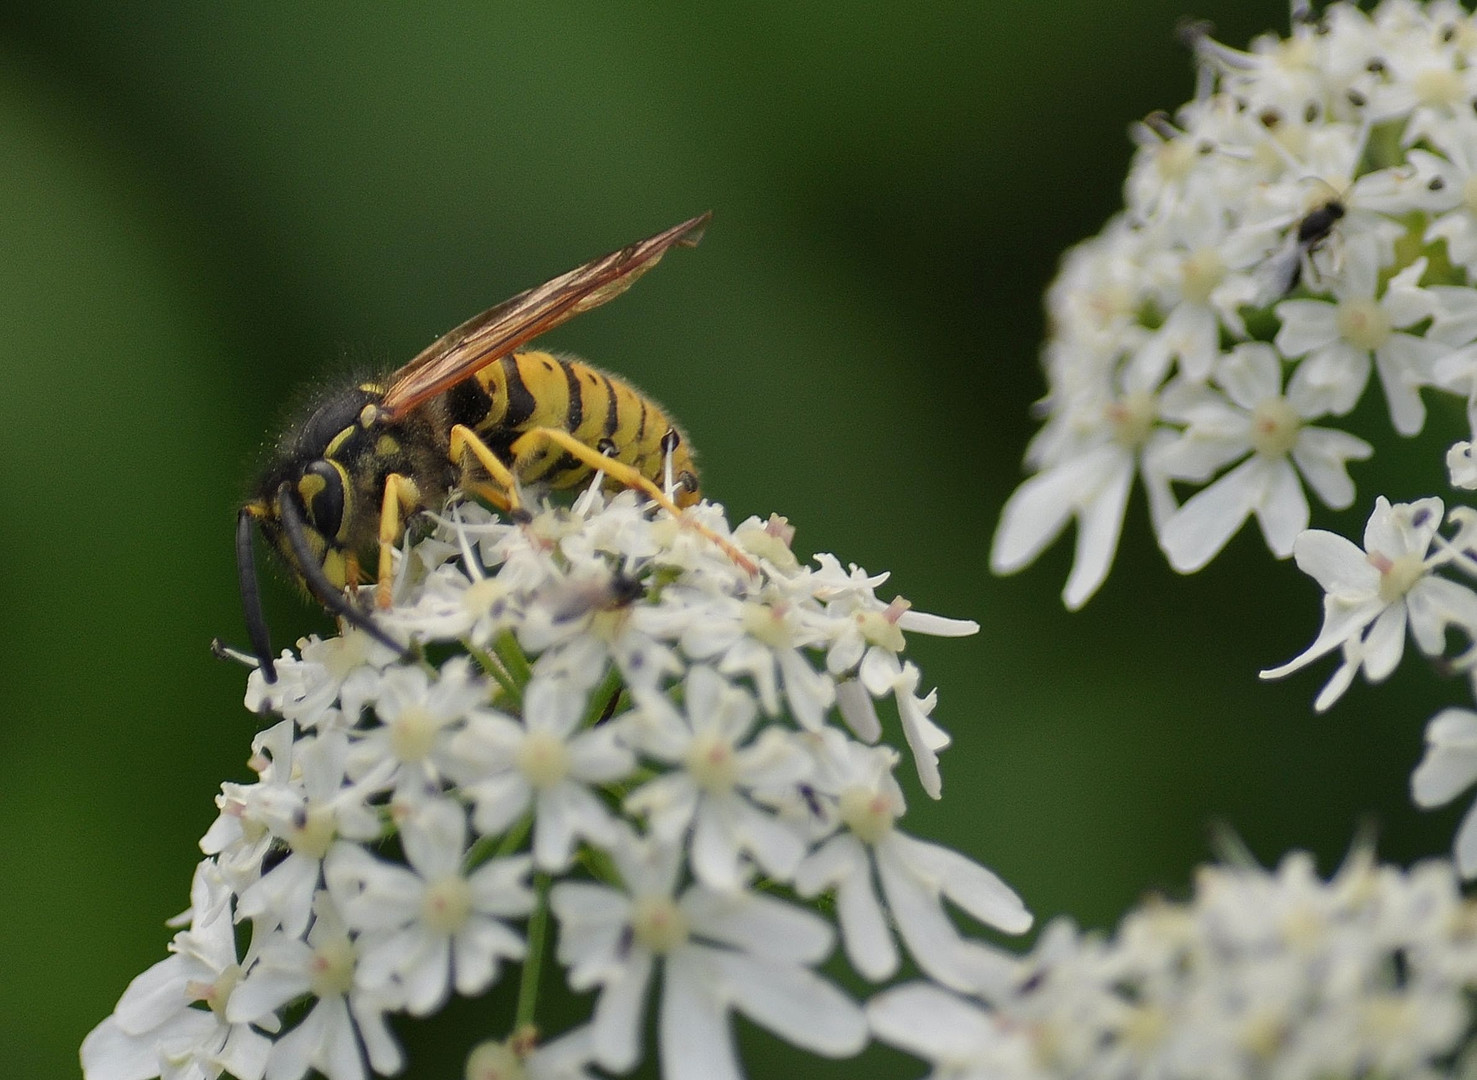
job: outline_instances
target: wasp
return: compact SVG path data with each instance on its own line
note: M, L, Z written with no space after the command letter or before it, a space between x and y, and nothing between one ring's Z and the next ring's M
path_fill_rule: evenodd
M686 436L662 407L624 380L578 360L520 348L542 333L619 295L674 247L696 247L711 216L708 212L582 265L479 314L439 338L403 367L384 378L343 387L323 397L302 422L282 437L237 520L236 555L245 620L252 648L268 683L277 679L261 602L253 546L255 528L280 555L301 585L330 611L399 652L406 651L347 595L363 582L362 559L377 550L377 607L390 606L392 554L413 516L459 494L481 498L516 521L529 520L520 485L533 482L564 490L602 473L607 485L636 488L674 516L700 499L698 476ZM697 523L688 522L748 569L753 565L731 545Z

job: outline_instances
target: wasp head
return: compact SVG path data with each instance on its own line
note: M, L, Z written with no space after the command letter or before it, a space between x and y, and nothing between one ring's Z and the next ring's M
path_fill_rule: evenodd
M272 653L260 599L252 539L253 525L260 528L265 539L277 550L301 586L332 611L398 649L399 647L344 598L343 589L357 583L356 548L363 546L363 515L358 512L363 486L355 477L356 448L373 441L379 394L374 387L363 386L335 395L322 404L280 442L273 460L262 475L255 494L238 513L236 551L243 606L251 642L267 681L276 681Z

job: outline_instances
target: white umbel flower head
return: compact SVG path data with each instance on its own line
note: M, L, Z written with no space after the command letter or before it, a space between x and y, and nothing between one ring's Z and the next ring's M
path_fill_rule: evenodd
M1005 1080L1154 1077L1164 1080L1319 1080L1330 1077L1434 1077L1448 1075L1444 1065L1464 1044L1474 1018L1470 1001L1477 974L1477 923L1449 864L1424 863L1409 871L1376 864L1368 851L1356 850L1336 876L1324 883L1305 854L1290 855L1274 874L1252 866L1204 868L1188 904L1152 898L1128 914L1111 937L1081 934L1064 921L1048 926L1032 955L1020 959L1004 990L964 997L931 985L911 984L880 993L867 1008L876 1036L933 1064L935 1077Z
M929 794L941 792L940 753L951 740L932 717L938 692L920 693L921 671L906 654L909 635L968 636L978 624L916 612L904 598L876 596L885 579L825 554L803 567L790 548L794 530L778 516L730 529L719 506L701 503L675 522L628 492L609 497L593 486L567 508L545 506L527 522L507 523L476 504L455 505L433 518L430 536L411 533L399 560L391 608L370 615L409 645L401 656L366 634L304 642L301 659L285 653L273 685L251 673L248 703L281 718L252 741L254 783L224 783L178 953L139 978L82 1049L87 1080L212 1080L226 1069L241 1080L299 1080L312 1069L332 1080L395 1074L407 1063L389 1020L433 1015L457 995L478 995L517 973L517 1007L468 1039L470 1080L581 1080L638 1066L647 1001L657 1000L657 1051L666 1078L740 1078L732 1026L735 1012L806 1051L833 1058L856 1054L870 1038L861 1006L818 971L838 940L827 908L775 896L838 825L835 785L819 776L826 744L886 757L889 772L909 746ZM979 865L895 831L892 839L872 838L885 889L866 888L864 919L895 920L915 956L986 955L948 924L944 898L998 927L1020 931L1029 920L1013 893ZM563 981L576 993L599 991L587 1022L542 1045L539 994ZM885 724L874 703L893 698L899 719ZM870 977L891 976L893 963L857 965ZM888 830L903 811L900 793L886 815Z
M1255 515L1271 553L1285 558L1310 519L1304 484L1336 510L1352 504L1356 491L1346 463L1370 456L1370 444L1340 428L1375 412L1356 409L1376 383L1394 432L1415 435L1426 423L1425 398L1439 389L1473 398L1472 356L1462 371L1448 358L1477 342L1477 125L1470 108L1474 52L1471 14L1452 3L1382 0L1369 15L1350 2L1300 6L1289 37L1262 36L1245 52L1201 36L1193 41L1201 71L1194 99L1171 113L1156 113L1134 129L1138 148L1125 189L1126 206L1098 234L1070 251L1048 293L1044 425L1026 454L1030 475L1007 501L995 535L990 564L1000 574L1027 566L1075 518L1077 554L1063 599L1077 608L1102 584L1114 554L1131 481L1142 478L1159 542L1174 568L1190 573L1209 563L1246 519ZM1476 476L1458 453L1452 475Z

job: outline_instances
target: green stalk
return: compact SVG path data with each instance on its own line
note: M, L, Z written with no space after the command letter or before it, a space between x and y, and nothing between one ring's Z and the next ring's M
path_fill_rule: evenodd
M535 874L536 906L529 920L527 936L527 955L522 969L516 1015L513 1031L520 1031L533 1025L549 915L548 898L550 879L548 873Z
M504 631L493 641L493 648L497 656L515 682L521 687L526 685L531 677L531 666L511 631Z
M497 682L509 701L513 711L521 712L522 702L521 689L499 659L487 651L468 645L468 651L477 661L480 667Z

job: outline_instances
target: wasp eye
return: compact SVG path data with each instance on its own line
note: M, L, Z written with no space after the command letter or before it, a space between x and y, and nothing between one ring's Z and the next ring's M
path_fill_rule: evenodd
M298 484L298 490L310 521L318 532L326 539L335 538L343 522L346 494L343 479L339 468L327 460L316 460L306 467Z

